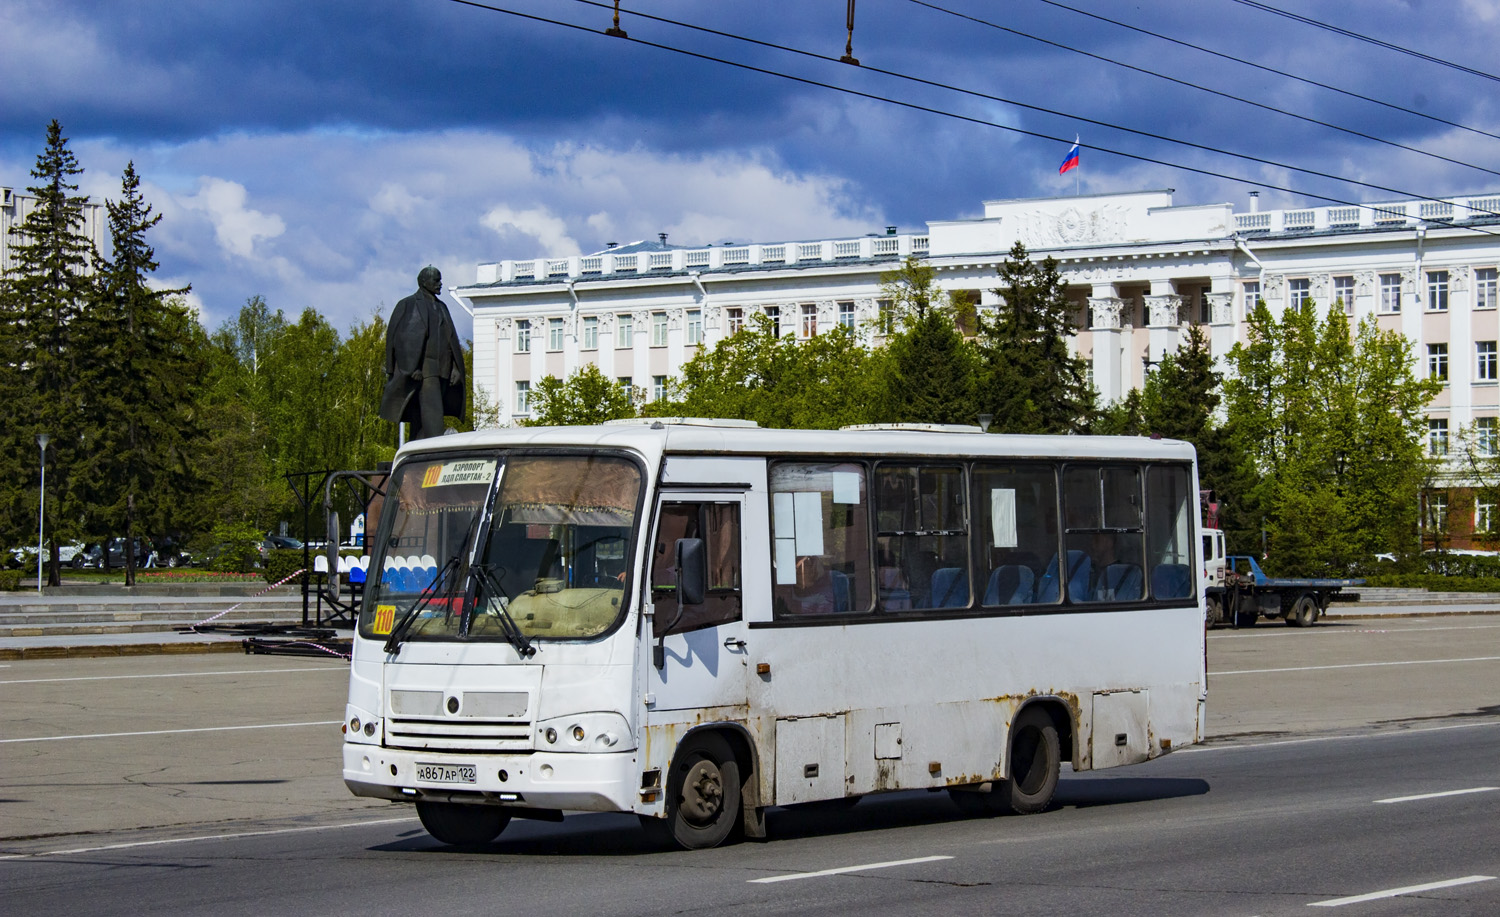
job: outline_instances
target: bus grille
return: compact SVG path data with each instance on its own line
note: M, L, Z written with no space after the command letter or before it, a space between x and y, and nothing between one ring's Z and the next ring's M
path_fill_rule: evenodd
M503 752L531 750L531 725L529 721L474 722L449 719L403 718L391 717L386 724L386 744L391 747L418 750L430 749L439 750Z

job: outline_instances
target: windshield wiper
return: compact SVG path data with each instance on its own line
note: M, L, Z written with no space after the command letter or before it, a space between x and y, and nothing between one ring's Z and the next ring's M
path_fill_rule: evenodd
M427 585L393 628L384 646L385 652L389 654L399 653L402 638L415 620L419 613L437 593L439 584L443 582L446 576L458 566L461 561L461 554L455 554L445 564L431 582ZM449 590L449 595L453 594L453 590Z
M536 650L508 611L510 599L498 582L488 563L476 563L471 568L486 590L492 594L492 600L487 605L487 609L495 609L505 638L513 645L523 660L535 655ZM473 613L477 613L477 603Z

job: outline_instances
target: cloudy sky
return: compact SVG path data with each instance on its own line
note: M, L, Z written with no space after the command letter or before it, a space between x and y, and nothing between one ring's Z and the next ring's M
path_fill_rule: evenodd
M290 315L314 306L343 329L411 292L420 266L438 264L448 284L471 282L478 262L590 251L667 232L673 244L832 238L976 215L984 199L1074 194L1076 175L1086 193L1175 188L1177 203L1244 202L1259 181L1264 206L1500 192L1500 0L1135 0L858 0L854 44L860 69L836 61L845 52L847 0L626 0L621 23L629 39L606 37L611 8L579 0L259 0L253 3L81 0L0 0L0 185L24 189L50 119L57 117L86 171L81 184L95 198L118 195L120 170L133 159L163 220L153 236L166 283L189 284L210 328L258 293ZM1075 134L1083 139L1082 170L1060 177L1056 170Z

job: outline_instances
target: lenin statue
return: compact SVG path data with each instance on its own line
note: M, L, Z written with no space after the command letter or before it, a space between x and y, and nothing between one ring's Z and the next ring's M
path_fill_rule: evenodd
M418 291L397 303L387 330L385 368L388 380L381 399L379 414L384 419L398 424L404 421L411 424L411 440L439 436L445 431L444 415L464 418L466 382L462 349L447 307L439 297L441 290L441 273L430 264L418 274Z

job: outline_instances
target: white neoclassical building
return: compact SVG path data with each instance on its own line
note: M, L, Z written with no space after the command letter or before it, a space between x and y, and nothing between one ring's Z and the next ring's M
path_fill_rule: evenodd
M1178 347L1189 324L1206 325L1214 354L1221 355L1244 336L1246 309L1262 296L1273 312L1308 296L1323 310L1343 307L1356 321L1373 314L1382 328L1400 331L1415 344L1420 373L1438 376L1448 384L1429 408L1429 445L1442 453L1463 430L1487 448L1496 451L1500 396L1500 315L1497 311L1497 270L1500 266L1500 194L1288 210L1237 209L1229 203L1179 205L1164 191L985 202L981 218L929 222L924 233L901 233L894 227L859 238L680 247L659 238L588 255L481 263L474 285L454 290L474 311L475 380L511 420L526 418L528 392L545 375L564 377L586 363L657 396L695 350L732 333L755 312L772 316L782 334L806 337L840 324L867 330L880 309L881 276L911 254L934 266L942 289L967 293L983 308L996 304L996 269L1018 239L1037 257L1054 256L1071 288L1077 352L1089 361L1101 401L1116 400L1140 385L1151 364ZM1500 530L1493 506L1475 503L1471 530Z
M0 272L11 270L14 266L12 249L14 242L11 233L12 228L21 225L38 204L38 199L29 193L0 185ZM84 205L83 212L85 224L81 231L92 241L96 251L104 251L105 238L105 219L104 208L101 204L90 202Z

